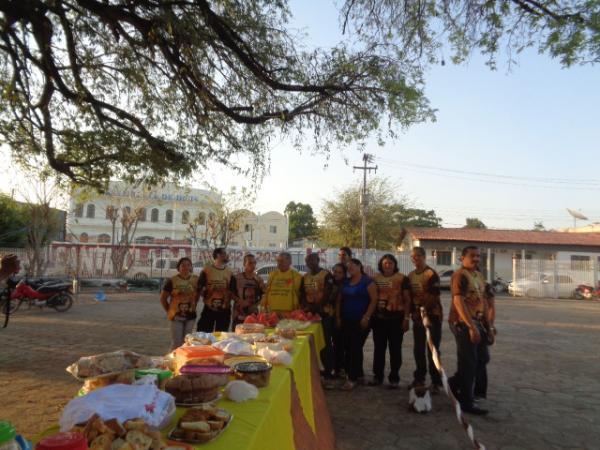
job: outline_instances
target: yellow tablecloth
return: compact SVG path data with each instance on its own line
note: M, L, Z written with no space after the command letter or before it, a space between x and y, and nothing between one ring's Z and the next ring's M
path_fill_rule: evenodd
M317 432L314 407L315 383L320 391L320 386L313 378L318 375L318 367L311 367L317 359L311 353L311 335L317 355L324 346L324 338L321 323L312 325L295 339L291 367L275 366L272 371L269 386L259 389L259 398L242 403L236 403L226 399L219 400L217 406L232 412L233 418L227 430L213 442L197 446L197 449L229 450L236 449L259 450L297 450L301 448L315 448ZM296 418L304 416L313 433L312 444L302 442L302 436L295 436L292 396L295 388L302 410L302 416L296 414ZM187 408L177 408L177 413L171 424L164 431L165 438ZM327 410L325 423L318 424L330 434L332 443L334 438ZM34 438L34 442L58 431L58 427L52 427ZM320 404L324 404L321 391L318 397ZM296 445L301 442L300 447Z
M225 399L218 401L217 406L231 412L234 417L230 425L224 433L213 442L199 446L198 449L222 449L277 450L295 449L291 409L291 380L289 369L293 372L295 384L304 416L315 434L316 428L311 377L311 348L310 338L312 334L317 352L324 348L324 338L321 323L314 323L294 340L294 348L292 354L292 365L288 368L274 365L269 386L259 389L259 398L242 403L236 403ZM178 408L176 417L165 433L174 427L178 419L184 412L186 408Z

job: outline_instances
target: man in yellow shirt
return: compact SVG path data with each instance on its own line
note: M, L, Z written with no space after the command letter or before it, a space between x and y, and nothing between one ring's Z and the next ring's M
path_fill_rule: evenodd
M290 252L281 252L277 257L277 269L270 274L268 279L266 291L261 303L262 306L273 311L291 311L299 308L299 296L302 277L291 265L292 260Z

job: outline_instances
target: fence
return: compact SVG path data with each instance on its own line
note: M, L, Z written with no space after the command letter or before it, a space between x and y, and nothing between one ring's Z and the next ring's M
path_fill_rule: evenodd
M574 298L574 292L578 285L583 284L591 286L596 286L598 282L598 264L594 261L577 261L535 260L513 260L513 280L509 288L509 293L514 296L524 296L537 298L541 297L554 298Z
M150 244L133 246L125 252L122 271L113 265L113 252L123 250L108 244L96 244L62 243L55 242L45 250L46 259L43 274L28 274L28 259L25 249L0 249L0 254L15 253L21 261L22 273L30 276L57 277L75 279L92 279L125 278L140 280L170 277L176 273L176 264L180 257L187 256L193 261L194 272L199 273L203 266L212 261L211 250L195 248L181 244L170 246L162 246ZM228 251L230 268L235 272L242 270L244 254L251 253L256 256L258 269L265 267L274 267L280 250L266 249L242 249L230 248ZM315 252L319 254L322 267L329 268L338 261L338 249L288 249L292 256L292 265L304 270L305 258L308 253ZM367 250L363 263L368 274L376 272L379 259L387 252L376 250ZM413 268L409 253L395 253L400 271L404 273L410 272Z

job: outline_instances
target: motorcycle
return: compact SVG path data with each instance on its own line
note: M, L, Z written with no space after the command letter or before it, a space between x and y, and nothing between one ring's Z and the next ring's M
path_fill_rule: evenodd
M495 293L499 293L508 291L509 282L505 280L500 277L496 277L492 282L492 288L494 292Z
M574 292L574 296L576 299L583 300L600 299L600 282L596 290L593 286L582 284L577 287Z
M73 301L71 294L71 283L62 281L50 281L39 284L24 279L18 282L10 294L11 304L10 309L10 313L16 312L24 302L30 310L32 306L53 308L58 312L64 312L68 310L72 307Z

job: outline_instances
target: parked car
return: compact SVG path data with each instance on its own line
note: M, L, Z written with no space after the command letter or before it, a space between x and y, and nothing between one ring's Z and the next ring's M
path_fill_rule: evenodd
M450 289L451 282L451 278L455 270L449 269L448 270L444 270L438 274L440 279L440 288L446 289Z
M575 290L582 283L576 281L569 275L551 275L541 273L537 274L531 274L524 278L514 280L509 284L508 289L509 294L515 296L540 297L555 297L556 293L555 286L558 286L558 297L565 298L569 298L574 297Z
M276 270L277 269L277 265L268 265L262 267L257 270L257 275L266 283L268 279L270 273ZM308 269L305 265L295 265L293 266L302 276L306 273Z

